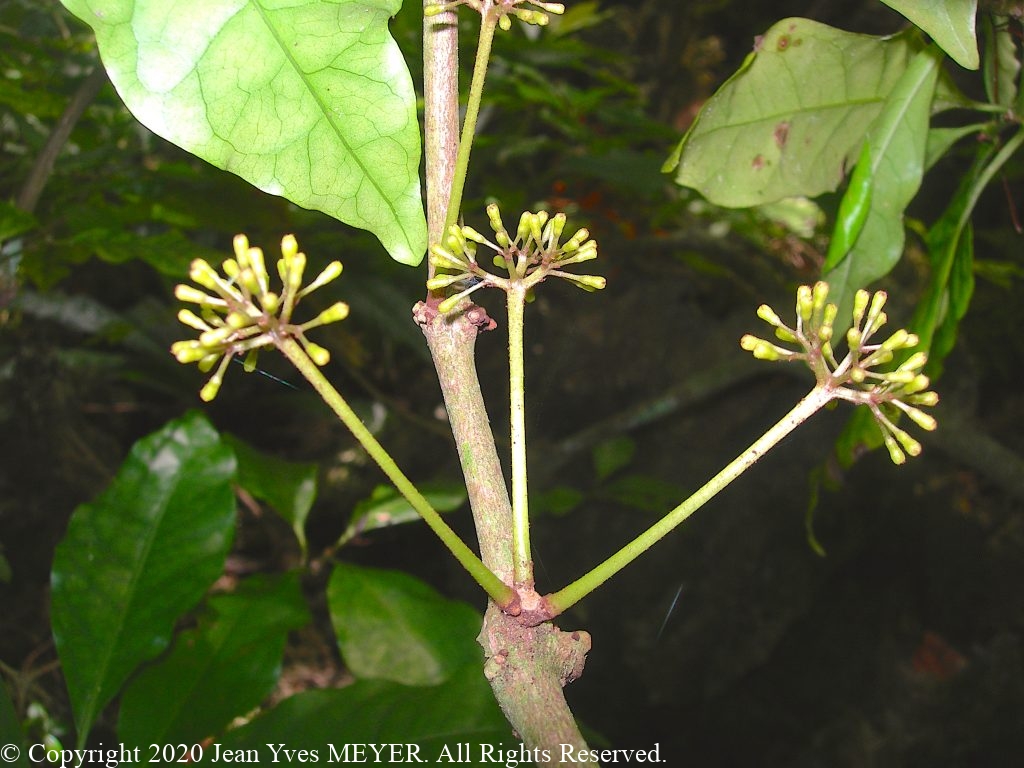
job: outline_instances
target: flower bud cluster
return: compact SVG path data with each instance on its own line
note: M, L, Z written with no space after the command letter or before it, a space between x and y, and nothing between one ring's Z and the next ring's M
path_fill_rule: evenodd
M497 204L487 206L487 214L494 237L493 242L472 227L452 225L443 243L430 246L429 262L439 272L426 283L429 290L466 286L440 303L439 312L446 313L455 307L460 300L482 287L497 287L507 291L516 283L529 290L549 276L564 278L584 290L593 291L605 288L605 278L592 275L580 275L564 271L564 267L597 258L597 242L589 238L589 231L582 227L566 241L560 242L567 219L562 212L550 217L547 211L526 212L522 214L514 236L504 227ZM477 251L480 244L494 251L493 265L508 272L508 278L500 277L484 270L477 261Z
M902 413L921 428L930 431L937 427L935 419L917 406L934 406L938 401L938 394L928 390L930 380L921 372L928 359L923 351L912 352L892 370L875 370L893 361L897 353L911 350L920 343L917 336L903 329L897 330L880 343L872 340L888 319L883 308L888 297L882 290L870 295L866 290L859 290L854 297L853 323L845 335L847 354L837 362L832 345L837 306L827 302L829 287L823 281L812 286L801 286L797 291L795 327L787 326L769 306L762 305L756 314L774 328L775 337L781 344L747 334L742 337L740 345L760 360L804 361L815 374L819 386L831 392L836 399L843 399L869 407L882 433L885 444L894 463L903 464L907 455L916 456L921 452L921 444L896 425L883 406L893 414Z
M224 260L221 275L204 259L195 259L190 266L189 278L206 291L184 284L176 286L175 295L179 300L198 305L199 313L183 308L177 318L186 325L200 332L198 338L179 341L172 345L171 352L183 364L195 362L204 373L217 368L199 394L204 401L211 401L218 392L229 362L236 355L245 354L245 369L250 372L255 369L258 349L274 345L285 338L297 338L316 365L325 365L331 356L327 350L305 338L305 331L344 319L348 314L348 304L337 302L306 323L296 325L291 322L292 313L301 299L338 277L342 271L341 262L333 261L307 286L302 285L307 256L299 251L295 237L289 234L282 239L281 248L282 257L277 262L277 271L283 286L280 292L272 291L263 252L259 247L251 247L245 235L237 235L233 242L235 257Z
M547 2L539 0L452 0L454 1L429 4L424 7L424 14L429 17L452 10L461 5L465 5L480 13L483 18L492 13L497 15L497 24L507 32L511 27L510 15L514 15L525 23L545 27L549 22L549 14L560 15L564 13L563 3ZM534 6L542 10L520 7L524 5Z

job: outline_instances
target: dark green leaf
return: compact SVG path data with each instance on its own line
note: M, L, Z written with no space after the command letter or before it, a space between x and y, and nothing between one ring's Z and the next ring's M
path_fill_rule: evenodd
M370 497L357 503L348 527L339 539L337 546L342 546L357 536L373 530L417 521L421 519L420 515L394 487L381 485L375 488ZM435 484L421 486L420 491L436 511L443 513L456 510L466 502L467 494L464 486L460 484Z
M168 645L176 619L194 605L220 573L232 540L235 512L232 484L235 476L235 456L201 414L191 413L136 443L110 487L93 502L79 507L72 516L65 536L56 549L52 575L52 619L54 635L75 716L79 744L83 744L99 710L114 696L137 665L155 656Z
M904 240L903 212L919 189L924 167L931 104L941 58L936 48L929 48L917 54L886 98L882 111L872 126L867 137L870 189L867 214L860 231L845 257L831 268L827 265L823 278L831 285L829 300L839 305L836 333L845 331L856 291L889 272L902 255ZM862 193L851 184L846 194L852 196Z
M578 507L585 499L584 494L577 489L567 486L557 486L546 490L535 497L531 494L530 505L532 509L557 516L568 514Z
M298 0L284 4L258 0L115 0L99 5L89 0L61 0L69 10L93 28L110 79L132 114L150 130L213 164L237 174L268 193L280 195L301 206L322 211L346 223L373 232L396 261L417 265L426 250L426 229L419 184L420 143L415 94L408 69L388 29L388 19L400 9L402 0Z
M815 196L836 189L862 146L865 134L914 54L913 42L907 35L879 38L849 33L805 19L791 18L778 22L761 39L743 66L707 103L663 170L676 169L676 182L697 189L712 202L727 207L749 207L792 196Z
M518 747L496 703L479 665L468 665L439 686L411 687L382 680L361 680L343 689L306 691L283 701L271 711L225 736L220 747L226 750L254 750L260 764L270 764L274 758L272 746L280 748L316 750L306 759L321 763L338 762L341 751L349 744L349 762L376 762L374 753L368 745L413 745L419 747L418 757L429 764L458 762L454 751L459 743L470 742L473 751L465 765L506 764L495 760L482 761L480 744L504 744L510 750ZM414 763L407 749L399 753L383 752L380 759L383 764ZM359 745L365 750L360 761L351 750ZM446 760L442 751L446 746L452 751ZM282 750L278 762L289 763ZM298 761L294 752L290 764L296 765Z
M0 678L0 750L11 750L11 745L18 750L18 757L13 757L13 751L0 752L0 756L6 765L11 765L17 768L26 768L30 765L27 756L24 734L20 724L11 699L4 681Z
M598 480L604 480L631 462L635 453L636 444L630 437L620 436L602 441L595 446L592 451L592 457L595 473Z
M261 453L234 436L224 434L223 439L234 450L238 463L238 482L241 487L257 498L270 504L291 526L303 551L306 550L305 522L316 496L318 468L315 464L290 462Z
M602 498L607 498L626 506L649 512L666 512L681 502L686 497L683 489L673 483L669 483L652 476L639 474L633 474L618 478L602 488L599 494Z
M37 226L36 219L30 214L5 201L0 201L0 242L33 229Z
M466 604L446 599L419 580L400 572L366 568L340 562L332 574L328 588L328 603L340 650L348 667L357 678L373 678L389 680L409 685L435 685L447 679L462 666L475 664L482 670L483 654L475 639L481 624L481 616Z
M273 689L279 674L287 634L310 621L296 572L276 577L256 576L242 583L237 592L211 597L197 628L179 634L169 655L147 668L127 687L121 701L118 733L122 741L133 747L153 743L196 743L221 733L232 720L253 710Z

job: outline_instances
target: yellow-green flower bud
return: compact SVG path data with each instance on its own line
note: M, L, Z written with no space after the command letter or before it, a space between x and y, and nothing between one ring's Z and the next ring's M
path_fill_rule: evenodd
M586 241L590 234L588 229L584 228L581 228L563 245L561 249L563 253L568 253L577 249Z
M330 361L330 352L325 348L306 339L304 345L307 353L315 364L322 367Z
M446 249L439 244L432 244L429 250L429 263L436 268L451 269L461 271L466 271L469 267L469 263Z
M249 242L247 236L244 234L238 234L233 239L233 250L238 261L240 264L245 259L245 255L249 248Z
M317 316L316 320L320 325L328 324L344 320L349 315L349 304L339 301L324 310Z
M198 342L194 340L183 341L175 342L171 347L171 352L178 361L180 363L186 364L196 362L208 354L206 348Z
M544 247L552 250L557 249L558 243L564 228L566 221L566 215L560 211L552 217L548 222L543 233L543 239Z
M915 405L932 406L936 405L939 401L939 397L937 393L933 391L929 391L910 395L903 398L906 403L910 403Z
M855 294L853 312L853 323L854 327L859 327L863 318L865 312L871 295L865 289L859 289Z
M893 433L896 439L906 453L912 457L920 455L922 448L920 443L903 430L898 428L894 428Z
M802 321L805 324L809 323L813 312L814 303L812 290L810 286L802 285L798 287L797 294L796 311L797 315Z
M183 309L178 312L177 317L179 321L188 326L197 330L202 331L210 330L210 325L204 321L193 312L187 309Z
M827 283L823 281L819 281L812 287L812 295L814 312L817 314L823 311L825 307L829 291L829 287Z
M227 326L235 330L239 330L253 323L253 319L243 312L237 311L228 314L225 318L225 322Z
M922 369L927 362L927 354L921 350L913 354L899 366L899 370L916 371Z
M178 300L210 307L226 307L227 303L222 299L210 296L190 286L183 284L178 284L174 290L174 295Z
M309 294L326 284L336 279L343 272L343 267L340 261L335 260L329 263L318 276L315 280L305 287L298 295L304 296Z
M203 332L199 337L200 344L207 348L211 348L219 346L229 339L235 330L229 327L222 327Z
M763 304L758 307L756 314L759 318L773 326L780 327L783 325L781 319L775 311L767 304Z
M197 258L191 262L189 272L189 278L194 282L210 290L218 291L218 281L216 273L205 259Z
M469 226L463 226L461 229L464 239L473 241L480 244L487 244L488 242L486 238L481 233Z
M601 276L585 275L575 275L568 273L562 273L563 276L568 278L580 287L591 291L604 289L606 286L606 278Z
M899 405L902 411L916 424L923 429L927 431L934 431L937 427L937 420L930 415L925 413L919 409L901 402L897 401L897 405Z
M509 31L511 28L511 21L507 15L503 15L499 17L498 23L500 28L504 31Z
M884 443L894 464L901 465L905 463L906 457L904 453L893 436L887 431L883 430L883 435Z
M528 239L531 230L533 215L531 212L527 211L521 214L520 221L517 230L516 242L524 242Z
M215 374L200 390L200 398L205 402L210 402L215 398L219 391L222 382L222 378L219 374Z
M294 235L290 234L283 237L281 243L281 249L282 257L286 262L295 256L298 251L297 241Z
M268 291L262 295L260 302L262 308L268 313L272 315L276 314L280 304L280 298L277 293Z
M427 289L431 291L439 290L466 279L470 277L469 273L463 272L455 275L447 274L439 274L427 280L426 285Z

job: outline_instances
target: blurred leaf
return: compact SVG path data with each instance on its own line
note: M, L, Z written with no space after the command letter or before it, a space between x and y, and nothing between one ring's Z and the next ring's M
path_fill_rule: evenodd
M352 539L372 530L419 521L421 516L394 487L382 485L374 488L370 497L357 503L348 526L338 541L337 547L343 546ZM463 485L456 483L425 485L420 487L420 491L437 512L443 513L454 511L461 507L467 500L467 493Z
M226 734L221 743L224 749L258 749L260 764L271 764L275 758L271 746L280 747L279 762L288 763L283 748L315 750L317 755L306 757L311 762L327 763L332 761L329 744L336 750L333 761L339 763L341 750L362 745L365 750L362 761L349 752L349 762L377 762L370 745L412 745L420 747L418 757L424 762L457 762L455 750L460 742L472 745L471 764L476 764L480 753L478 745L507 743L509 750L518 747L485 679L480 665L467 665L438 686L410 687L383 680L360 680L342 689L307 691L290 697L265 714L245 725ZM411 750L398 754L382 753L380 763L387 764L414 762ZM445 747L451 751L449 760L441 756ZM298 763L293 753L292 764Z
M984 20L985 44L983 64L983 78L987 97L990 103L1011 108L1017 98L1018 79L1021 73L1021 63L1018 57L1018 49L1006 17L996 17L985 13Z
M28 768L29 762L27 755L24 733L18 719L15 709L4 680L0 678L0 744L5 745L13 745L18 751L18 756L14 758L13 751L3 751L3 760L6 765L12 765L18 768ZM5 749L10 750L9 746Z
M340 650L348 667L357 678L376 678L417 686L438 685L464 665L476 666L477 674L482 676L483 653L474 640L481 627L481 616L466 604L445 599L424 583L405 573L360 567L338 562L328 584L328 603Z
M925 155L925 170L929 169L940 159L944 156L955 143L966 136L981 134L988 124L976 123L970 125L958 127L934 127L929 129Z
M530 495L530 507L540 512L544 512L556 516L566 515L578 507L586 498L582 492L575 488L567 486L557 486L546 490L536 496Z
M628 465L633 459L636 449L635 441L625 435L607 439L595 445L592 451L592 457L595 473L598 480L605 480L620 469Z
M913 23L922 29L952 58L963 67L973 70L979 67L979 56L975 30L975 21L977 10L977 0L881 0L887 5L903 15Z
M0 201L0 242L34 229L37 225L35 217L6 201Z
M198 627L179 634L170 653L145 669L128 685L121 700L118 735L128 746L143 746L150 743L191 744L220 734L234 718L250 712L273 690L278 678L288 632L309 623L308 611L300 590L297 572L278 576L256 576L242 582L235 593L212 596L200 617Z
M652 476L639 474L632 474L617 478L599 490L599 497L615 501L625 506L649 512L664 513L678 505L687 495L681 487Z
M88 0L61 0L68 9L94 29L109 77L130 111L150 130L213 164L237 174L268 193L280 195L301 206L322 211L346 223L373 232L396 261L417 265L426 250L426 228L419 187L420 139L412 81L400 51L388 31L388 19L400 9L402 0L299 0L281 5L262 0L112 0L99 8Z
M793 196L813 197L837 189L848 165L855 160L866 133L915 52L911 36L904 34L885 39L850 33L805 19L791 18L776 23L760 40L741 68L709 100L662 170L675 171L677 183L697 189L713 203L727 207L750 207Z
M918 53L887 97L882 111L870 129L867 139L867 158L871 192L866 219L850 250L837 264L831 265L826 261L823 278L830 286L829 300L838 305L837 333L845 332L855 292L888 273L901 257L904 243L903 212L918 191L923 173L931 103L940 63L940 55L934 47ZM846 195L857 193L852 183Z
M65 536L56 549L51 580L53 632L74 712L80 746L84 744L98 711L109 702L137 666L161 652L168 645L176 619L195 604L221 572L234 533L235 505L231 484L235 476L235 457L202 415L192 412L136 443L110 487L95 500L74 510Z
M234 436L225 434L222 440L234 450L238 463L238 484L255 497L270 504L278 514L290 524L304 553L306 549L305 523L317 493L317 483L318 469L316 464L290 462L258 451Z

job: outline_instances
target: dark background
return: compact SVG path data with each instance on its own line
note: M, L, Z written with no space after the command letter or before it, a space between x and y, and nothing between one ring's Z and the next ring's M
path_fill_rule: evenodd
M938 384L940 431L924 439L925 455L897 469L878 451L842 469L832 449L850 411L823 412L646 556L558 621L595 637L584 676L566 691L573 710L600 744L647 748L657 741L670 764L706 766L1011 766L1024 754L1024 526L1021 463L1021 238L1014 230L1014 206L1024 199L1019 158L984 197L975 217L979 259L987 262L957 346ZM709 210L658 170L702 103L750 52L755 36L786 15L803 15L853 31L876 34L898 31L902 19L878 2L646 2L600 3L601 21L569 36L499 37L466 201L467 222L482 228L487 196L499 198L506 214L542 203L589 227L603 249L595 270L608 277L608 288L597 296L548 285L527 314L527 390L538 587L550 591L579 576L693 491L788 410L813 382L775 366L752 366L736 341L757 326L756 305L789 306L794 285L817 278L823 237L800 240L751 213ZM409 307L422 295L422 272L390 263L371 238L257 192L153 136L133 122L107 84L79 122L35 212L40 227L25 236L18 279L5 272L0 323L0 547L11 571L0 583L0 669L23 701L40 701L57 720L71 721L47 623L47 591L52 552L73 509L106 486L132 442L198 403L199 374L176 365L165 350L176 337L171 275L201 249L226 250L237 230L268 247L293 230L307 252L346 261L339 289L354 315L319 341L335 351L331 376L360 407L385 409L381 438L415 480L457 480L455 453L438 417L440 393ZM321 465L321 493L308 528L314 553L335 540L354 505L382 480L311 393L238 371L208 411L216 425L275 455ZM56 118L96 61L90 35L55 3L6 0L0 10L4 68L22 73L0 90L0 193L13 199ZM341 557L411 571L449 594L481 606L480 594L425 528L410 526L377 532ZM243 573L291 566L297 557L284 524L243 511L232 570ZM301 688L337 678L341 668L325 621L293 641L286 676ZM507 435L505 339L501 325L478 341L479 365L499 446ZM926 256L911 234L906 259L884 284L893 294L892 321L905 321L924 283ZM956 153L927 177L910 216L929 224L943 207L965 162ZM416 71L418 19L404 11L394 28ZM627 429L619 416L668 402L676 405ZM628 457L613 473L599 472L594 454ZM465 509L452 518L467 541L473 534ZM266 360L270 373L298 381L279 361ZM493 295L480 300L499 319L502 305ZM953 73L969 91L977 77Z

